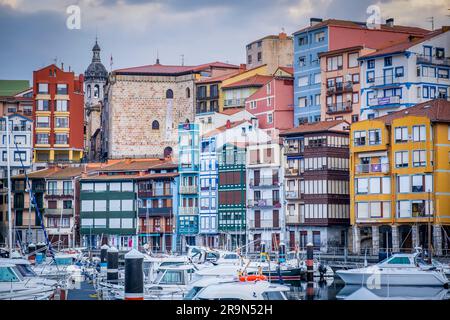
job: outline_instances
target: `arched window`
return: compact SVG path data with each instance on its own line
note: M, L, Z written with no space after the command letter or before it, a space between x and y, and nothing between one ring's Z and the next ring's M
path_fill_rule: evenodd
M190 98L190 88L186 88L186 98Z
M152 123L152 130L159 130L159 122L156 120L155 119Z
M98 98L99 96L99 85L95 85L94 88L94 98Z
M170 89L169 88L166 92L166 98L169 99L173 99L173 97L174 95L172 90Z
M87 92L88 98L91 98L91 85L88 85L87 88Z
M166 147L164 150L164 158L170 157L172 155L173 149L170 147Z

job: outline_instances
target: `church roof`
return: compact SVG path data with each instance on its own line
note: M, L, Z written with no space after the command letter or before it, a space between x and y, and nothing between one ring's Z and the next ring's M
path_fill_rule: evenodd
M93 54L92 62L91 63L88 67L85 72L85 80L94 80L92 79L106 80L108 76L108 73L105 67L102 63L100 57L100 51L101 51L100 47L96 41L94 46L92 50Z

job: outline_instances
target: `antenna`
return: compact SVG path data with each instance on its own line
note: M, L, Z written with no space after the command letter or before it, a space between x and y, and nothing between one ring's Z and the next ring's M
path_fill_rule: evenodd
M159 55L159 49L157 49L157 55L156 64L160 64Z
M184 66L184 54L181 54L181 65Z
M434 31L434 17L428 17L427 20L427 22L430 22L432 27L432 31Z

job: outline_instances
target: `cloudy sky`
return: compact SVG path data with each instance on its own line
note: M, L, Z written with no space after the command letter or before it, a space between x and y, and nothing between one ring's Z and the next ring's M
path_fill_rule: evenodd
M371 5L379 5L383 19L394 17L396 24L410 25L431 28L428 18L434 15L435 27L450 25L450 0L242 0L0 0L0 79L32 79L32 71L57 61L79 73L84 72L91 59L91 50L97 33L102 51L102 59L108 70L111 53L114 61L113 69L154 63L158 51L162 64L180 64L184 54L185 66L213 61L221 61L238 64L245 62L245 44L269 34L275 34L283 30L290 34L308 24L310 17L347 19L362 21L367 19L366 9ZM81 28L70 30L66 25L69 15L66 11L70 5L80 6Z

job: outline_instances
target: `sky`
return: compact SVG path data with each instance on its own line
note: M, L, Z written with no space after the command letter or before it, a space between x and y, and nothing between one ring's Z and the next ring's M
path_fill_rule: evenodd
M32 72L57 61L58 66L63 62L66 70L69 66L77 73L83 73L91 61L93 44L97 35L101 49L102 63L110 70L110 56L114 56L112 69L154 64L158 53L161 64L180 65L184 54L184 65L193 65L216 61L221 61L236 64L245 63L245 45L264 36L284 31L290 34L308 25L310 17L345 19L357 21L367 21L367 7L377 5L380 9L382 19L395 18L395 24L416 26L431 29L430 17L434 17L435 28L450 24L450 0L257 0L0 0L0 79L32 79ZM71 12L67 13L67 8L74 5L80 8L80 28L71 29L67 28L67 20L72 21Z

